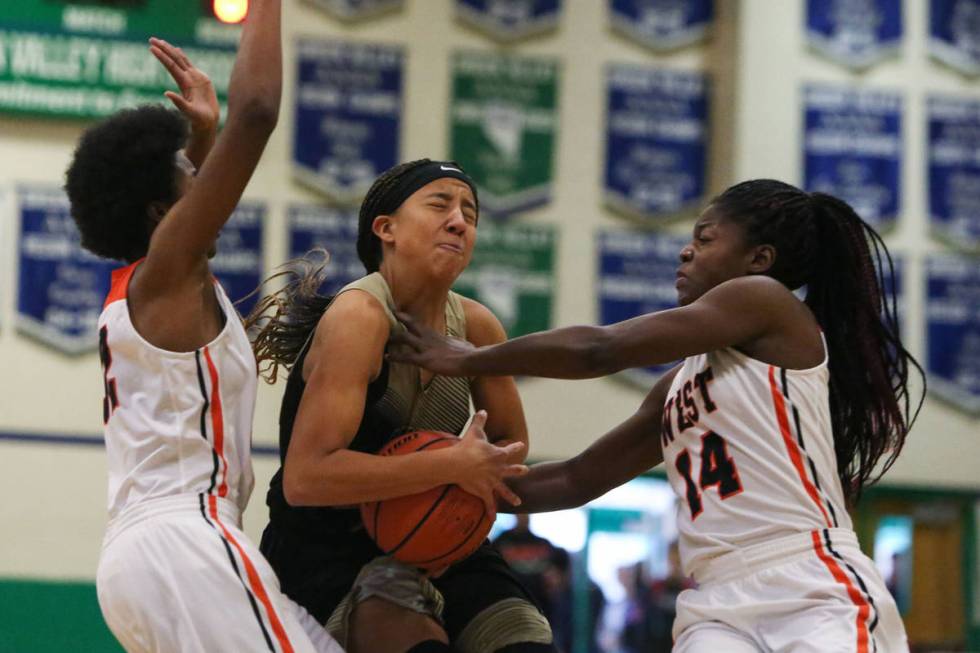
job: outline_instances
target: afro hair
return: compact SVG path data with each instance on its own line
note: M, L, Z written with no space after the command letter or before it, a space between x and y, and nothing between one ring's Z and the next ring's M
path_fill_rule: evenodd
M187 143L188 126L184 118L179 114L160 105L146 105L121 111L91 127L82 136L66 174L66 190L70 201L72 216L80 232L82 247L101 257L133 262L146 254L152 229L148 225L150 205L158 202L170 205L177 200L177 172L174 155Z

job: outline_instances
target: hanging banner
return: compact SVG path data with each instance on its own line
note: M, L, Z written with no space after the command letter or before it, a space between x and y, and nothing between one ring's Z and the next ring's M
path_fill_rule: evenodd
M643 45L658 51L663 51L687 46L705 39L713 19L714 0L609 0L610 21L613 30Z
M807 0L807 20L806 31L808 43L815 51L832 60L853 69L866 68L896 54L901 44L903 30L901 0Z
M652 232L602 230L597 233L597 293L599 320L601 324L612 324L645 314L677 307L676 270L679 264L679 252L689 242L691 237ZM676 363L627 370L616 375L643 389L649 389L658 378Z
M553 163L557 126L559 64L553 59L516 57L479 52L456 53L453 61L450 154L478 184L482 214L505 215L546 203L550 197L553 180Z
M296 180L342 204L353 205L358 203L376 177L398 162L402 108L403 72L403 55L400 47L304 39L297 42L298 71L293 142L293 175Z
M455 11L457 19L463 24L475 29L500 42L511 42L553 30L558 24L561 11L561 0L455 0Z
M246 316L261 297L261 292L244 299L259 286L263 279L262 249L263 237L263 226L266 220L267 208L263 203L242 201L222 230L217 243L217 254L210 262L211 269L222 285L228 296L242 315Z
M927 357L928 387L930 391L970 413L980 414L980 259L953 255L938 255L927 258L927 291L926 304L928 352Z
M980 75L980 0L929 0L929 29L928 50L932 57L966 75Z
M487 220L481 220L472 261L454 286L454 290L483 304L492 311L501 322L510 338L551 328L555 288L556 232L553 226L502 224L494 224Z
M893 226L900 209L902 95L897 93L867 90L844 86L812 85L804 88L805 107L804 164L805 189L834 195L849 203L861 217L878 229L887 229Z
M708 116L706 82L704 75L631 65L612 65L607 68L606 154L603 192L606 205L620 212L652 223L700 204L704 198L707 154Z
M927 97L929 212L932 233L947 243L961 249L980 251L980 139L980 100L972 98L959 98L944 96Z
M306 0L311 4L335 18L348 21L357 21L375 17L378 15L403 8L404 0Z
M68 199L64 192L56 187L30 187L16 188L20 222L18 253L19 282L15 326L21 332L65 354L75 355L97 350L97 322L110 287L111 271L125 264L99 258L81 248L79 231L71 217Z
M180 46L195 65L211 77L224 115L228 85L241 27L219 23L203 3L166 0L144 0L124 3L56 2L49 0L9 0L0 11L0 112L76 118L99 118L138 104L167 102L162 92L176 87L169 75L149 51L146 39L150 36L163 37Z
M299 258L315 248L321 248L327 251L329 257L326 267L326 280L320 290L321 294L329 295L334 293L348 283L367 275L365 267L358 257L356 247L358 228L358 211L354 209L341 209L323 206L305 205L292 205L288 209L289 259Z

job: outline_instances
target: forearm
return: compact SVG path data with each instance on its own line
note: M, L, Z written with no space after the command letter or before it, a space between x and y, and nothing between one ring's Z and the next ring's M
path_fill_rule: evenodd
M211 127L192 127L191 132L185 150L185 154L197 169L200 169L212 148L216 139L216 126Z
M343 506L414 494L455 481L452 475L453 467L446 449L393 456L380 456L344 449L340 449L324 457L314 464L304 464L301 469L290 465L288 459L284 471L284 490L288 502L295 506Z
M497 344L476 348L467 352L461 364L463 376L533 376L568 379L580 379L602 377L612 372L605 354L606 331L603 327L587 326L571 326L523 336Z
M504 501L498 501L498 511L528 513L547 512L572 508L580 506L595 497L589 496L588 487L575 483L572 459L563 461L539 463L530 467L530 471L524 476L506 480L506 484L522 499L521 505L513 506Z
M243 30L238 53L230 78L228 94L228 120L257 116L274 124L277 119L282 89L281 0L253 0Z

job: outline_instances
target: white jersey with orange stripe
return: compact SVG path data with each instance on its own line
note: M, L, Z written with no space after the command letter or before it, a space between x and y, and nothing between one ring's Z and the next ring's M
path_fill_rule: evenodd
M105 393L103 412L108 465L108 498L110 519L125 508L150 499L182 494L205 494L226 498L244 510L254 485L251 457L251 431L257 380L255 359L238 314L220 285L215 281L216 294L225 317L225 325L217 337L196 351L168 352L147 342L136 330L128 314L127 287L139 262L113 272L111 289L98 322Z
M825 528L852 528L837 472L829 405L829 371L826 359L814 368L795 371L757 361L731 347L687 358L673 380L664 409L661 437L669 481L681 499L678 520L681 556L685 572L697 578L708 562L724 554L774 538Z

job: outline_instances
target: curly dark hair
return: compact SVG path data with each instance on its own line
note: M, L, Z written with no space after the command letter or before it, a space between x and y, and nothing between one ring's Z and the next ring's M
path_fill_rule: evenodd
M186 144L189 126L181 115L160 105L147 105L123 110L87 129L80 140L67 171L65 189L70 200L72 216L81 234L81 243L84 248L101 257L133 262L146 254L152 229L148 224L150 204L159 202L169 206L177 200L177 173L174 156Z

